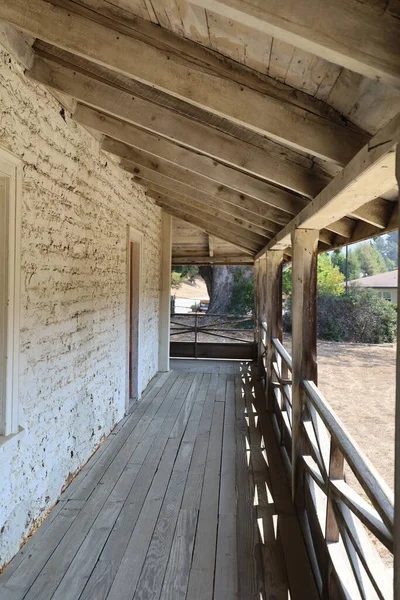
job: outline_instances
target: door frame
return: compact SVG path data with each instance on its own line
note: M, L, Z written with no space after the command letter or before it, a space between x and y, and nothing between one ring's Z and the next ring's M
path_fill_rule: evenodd
M143 234L139 231L128 225L127 228L127 246L126 251L127 255L126 318L126 410L128 410L131 398L140 399L142 390L141 371L141 318L142 284L143 244ZM132 272L130 244L133 243L133 280L131 283L131 276ZM133 323L133 334L132 339L130 334L131 318L131 301L133 301L132 311ZM129 351L131 350L133 359L131 373L130 368ZM132 395L130 398L130 380L132 377ZM130 349L130 342L133 343Z
M0 348L1 352L5 351L6 361L4 368L5 385L1 395L5 394L5 397L1 397L3 418L0 417L0 437L7 436L17 433L20 429L19 422L19 355L20 313L21 254L21 215L22 193L22 161L7 150L0 148L0 177L6 181L6 200L5 238L0 241L6 251L4 266L5 270L5 280L0 282L1 287L6 291L6 299L4 343L4 348Z

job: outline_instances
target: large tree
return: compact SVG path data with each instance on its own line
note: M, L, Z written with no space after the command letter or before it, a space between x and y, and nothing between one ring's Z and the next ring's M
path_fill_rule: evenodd
M394 231L386 235L380 236L375 238L373 243L384 258L386 262L387 270L392 270L398 268L398 231Z
M247 311L248 297L251 292L251 285L253 278L253 271L252 267L233 266L200 266L199 272L206 284L208 293L210 298L210 303L208 313L219 314L226 314L230 312ZM240 304L235 311L234 303ZM245 302L246 307L242 306Z

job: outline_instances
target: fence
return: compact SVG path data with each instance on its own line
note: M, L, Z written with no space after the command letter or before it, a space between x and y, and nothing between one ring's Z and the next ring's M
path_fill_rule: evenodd
M171 357L200 358L209 358L252 359L256 358L256 350L254 334L254 317L249 315L219 314L197 313L189 314L172 314L170 330L171 342Z
M300 382L302 402L299 433L301 453L297 459L293 447L293 429L296 425L292 399L292 358L279 339L270 337L265 322L260 321L258 325L258 338L260 350L260 362L264 372L268 405L272 412L275 430L280 442L285 465L292 483L292 489L314 571L322 596L326 598L344 598L350 600L388 599L393 598L393 571L385 563L377 549L381 544L388 550L389 558L393 551L394 507L393 494L346 430L313 381L304 380ZM352 470L360 486L360 490L346 482L345 468ZM294 474L293 459L297 462Z

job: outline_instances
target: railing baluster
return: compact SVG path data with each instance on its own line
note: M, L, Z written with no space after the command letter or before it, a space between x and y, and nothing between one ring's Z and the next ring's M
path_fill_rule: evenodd
M335 479L339 480L343 479L344 473L344 457L342 452L335 439L331 437L329 464L329 479ZM325 538L328 543L333 542L337 542L339 539L339 529L333 505L333 501L331 495L331 489L329 485L328 492Z

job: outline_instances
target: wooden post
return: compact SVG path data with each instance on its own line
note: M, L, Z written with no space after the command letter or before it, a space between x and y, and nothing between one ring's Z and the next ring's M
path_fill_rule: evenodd
M171 304L170 300L171 288L171 265L172 243L172 217L162 210L162 255L161 278L160 301L159 334L159 341L158 370L164 372L169 371L170 365L170 310Z
M266 261L264 256L255 262L254 268L255 290L255 340L257 347L258 364L262 373L263 367L263 359L264 347L262 342L264 331L261 325L262 322L266 320L265 293L265 265Z
M299 462L301 459L303 447L302 432L302 412L305 399L305 393L301 385L302 380L309 380L317 382L316 343L316 292L317 270L317 254L319 230L295 229L292 234L292 356L293 369L292 374L292 401L293 405L292 416L292 488L293 499L297 502L304 500L297 493L300 486Z
M194 355L197 360L198 357L198 348L197 344L198 338L198 315L197 310L196 308L195 317L195 324L194 331L195 335L194 342Z
M261 333L259 324L260 320L260 260L256 260L254 264L254 310L255 314L254 333L254 341L257 345L257 349L258 363L260 366L261 358L260 349L260 345Z
M266 286L265 295L266 311L267 333L267 380L266 384L267 406L267 410L272 410L274 405L274 392L272 383L273 379L273 361L275 348L272 342L272 338L278 338L281 342L282 338L282 272L283 252L279 250L274 250L266 252Z
M396 404L395 427L395 495L394 528L394 600L400 600L400 320L399 315L400 308L398 303L397 330L397 350L396 373ZM396 175L399 188L400 190L400 145L397 145L396 152ZM400 280L398 283L398 296L400 299ZM398 225L400 228L400 212L399 210ZM400 257L400 248L399 250L399 259Z

